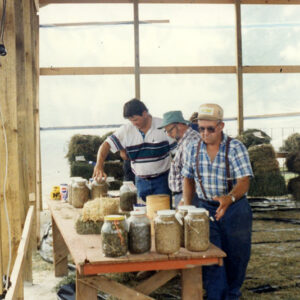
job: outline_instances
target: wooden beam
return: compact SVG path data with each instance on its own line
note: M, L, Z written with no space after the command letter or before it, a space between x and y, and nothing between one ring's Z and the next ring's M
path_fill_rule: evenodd
M139 4L235 4L235 0L139 0ZM120 4L133 3L133 0L40 0L40 7L50 4L96 4L94 3L103 4L109 3L116 4ZM300 0L241 0L241 4L258 5L296 5L300 4Z
M34 217L34 206L30 206L27 214L22 234L21 238L17 252L17 256L14 265L11 275L10 279L12 284L11 285L5 297L6 300L10 300L19 299L17 296L18 292L18 288L22 282L23 271L24 267L25 258L30 240L31 231Z
M144 294L147 295L151 294L154 291L166 283L173 278L178 274L179 274L179 270L167 270L163 271L160 271L146 280L141 283L137 286L136 285L135 290Z
M186 269L182 270L181 274L182 286L182 299L185 300L201 300L203 299L202 278L202 268L201 266L199 267L192 268L190 269Z
M135 74L134 67L53 67L49 68L40 68L40 75L43 76L70 75L130 75ZM159 67L154 67L140 67L140 74L235 74L236 66L181 66Z
M292 112L290 113L284 113L270 114L256 115L244 116L244 118L245 120L258 119L275 118L278 117L287 117L300 116L300 112ZM232 121L237 120L237 117L231 117L227 118L224 118L224 121Z
M39 12L39 0L32 0L34 1L34 5L36 12Z
M243 101L243 83L242 62L242 43L241 22L241 13L240 0L236 0L235 3L235 8L236 42L236 65L237 87L237 91L238 125L238 134L241 134L244 130L244 125L243 106L244 108Z
M287 73L300 73L300 65L275 65L271 66L243 66L243 73Z
M123 300L152 300L154 299L134 290L113 280L107 278L103 276L89 276L78 280L79 282L95 289L96 288L100 290L113 296ZM86 299L88 298L83 298Z
M135 60L135 65L134 69L135 75L135 98L140 99L141 99L140 86L140 64L139 45L139 13L138 0L134 0L133 3L134 23L134 46L135 52L134 50Z
M42 28L49 27L60 27L79 26L88 26L107 25L127 25L134 24L134 22L132 21L112 21L110 22L87 22L67 23L62 23L44 24L40 24L41 29ZM171 21L167 20L145 20L137 22L140 24L160 23L168 23Z

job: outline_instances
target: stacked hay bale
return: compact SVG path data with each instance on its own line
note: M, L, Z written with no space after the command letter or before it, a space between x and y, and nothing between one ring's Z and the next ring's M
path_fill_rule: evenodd
M113 132L109 132L101 137L92 135L83 135L77 134L72 137L69 143L68 152L66 156L70 164L71 177L81 176L87 180L92 177L94 166L93 164L89 164L89 161L96 162L97 158L97 153L99 148L102 143ZM108 156L104 165L104 170L108 176L111 176L115 178L115 182L111 183L110 189L120 189L121 183L123 176L123 163L120 158L119 153L114 154L110 152ZM83 161L77 161L75 157L83 157Z
M287 160L286 161L286 165L289 172L292 172L298 174L298 176L289 180L288 185L288 192L293 195L294 199L296 200L300 200L300 135L299 133L295 133L290 136L284 141L284 145L279 149L282 151L288 152Z
M276 159L276 157L274 149L270 143L272 138L264 132L258 129L248 129L236 138L244 143L248 150L252 167L254 173L254 177L251 181L248 196L276 196L285 195L287 192L284 177L281 175L278 162Z
M276 158L275 152L271 144L260 144L262 145L252 146L248 148L251 163L254 174L254 177L251 181L249 192L249 196L279 196L287 194L287 192L284 177L280 174L279 164Z

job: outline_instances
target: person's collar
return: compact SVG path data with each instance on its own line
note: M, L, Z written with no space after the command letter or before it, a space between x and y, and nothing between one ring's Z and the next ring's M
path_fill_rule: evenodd
M182 138L179 139L179 141L177 141L178 145L182 144L185 139L186 139L189 134L190 131L192 130L194 130L190 127L189 126L183 135Z

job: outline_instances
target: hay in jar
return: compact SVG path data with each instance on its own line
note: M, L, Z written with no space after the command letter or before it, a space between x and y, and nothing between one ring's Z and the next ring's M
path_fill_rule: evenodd
M157 252L161 254L171 254L176 252L180 250L180 225L176 219L174 210L161 210L157 212L157 216L154 221L155 237L155 247Z
M130 211L130 218L127 220L128 224L128 244L129 252L133 254L139 254L144 253L149 251L151 247L151 228L150 221L146 215L144 211Z
M209 224L208 211L202 208L189 209L187 216L183 219L185 220L185 225L184 229L185 233L185 248L190 251L204 251L208 249L209 245Z
M85 202L86 203L88 201L89 197L89 188L88 188L86 179L80 178L76 179L73 185L72 186L72 205L76 208L82 208Z
M127 227L125 221L125 217L120 215L109 215L104 218L104 223L101 230L101 234L102 248L104 256L111 257L118 257L126 255L128 248L128 240Z

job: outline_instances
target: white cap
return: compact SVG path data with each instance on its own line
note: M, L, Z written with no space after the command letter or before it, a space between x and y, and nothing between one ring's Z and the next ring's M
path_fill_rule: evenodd
M199 214L207 214L205 215L209 216L209 214L208 210L207 210L203 208L191 208L193 209L189 209L188 212L190 214L194 214L192 215Z
M176 208L180 211L188 211L189 209L196 208L194 205L182 205L180 206L179 206Z
M145 215L145 211L137 210L135 211L130 211L130 215L133 216L138 216Z

